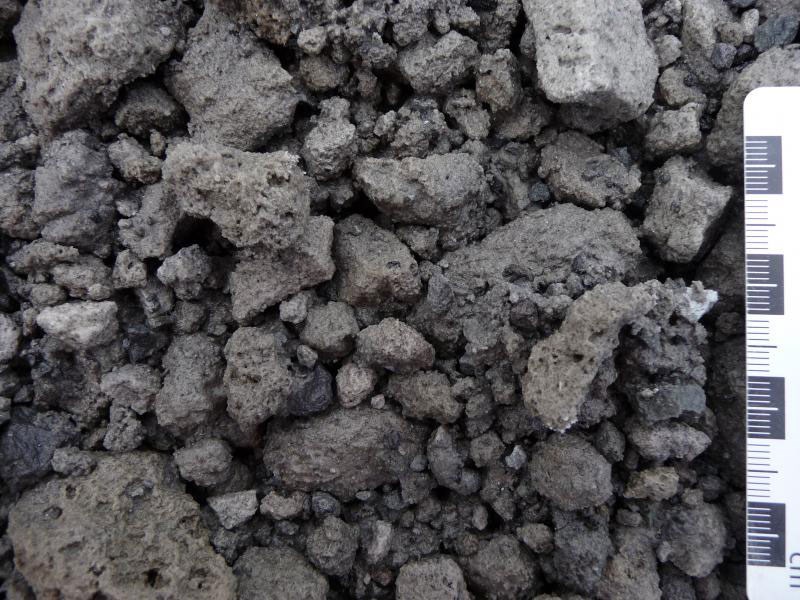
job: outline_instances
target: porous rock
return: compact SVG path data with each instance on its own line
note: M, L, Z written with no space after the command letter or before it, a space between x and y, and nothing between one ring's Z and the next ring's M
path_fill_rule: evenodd
M10 513L9 535L14 547L16 566L39 597L58 595L66 599L88 598L98 594L127 599L150 597L155 586L166 596L234 600L236 580L221 557L213 553L196 503L179 485L165 458L151 452L99 456L95 470L88 475L43 483L26 494ZM108 548L114 548L113 556L108 553Z
M309 492L316 490L328 491L345 500L352 499L357 491L371 489L383 484L395 482L408 470L413 457L421 451L426 432L424 428L404 420L392 412L367 408L335 409L330 413L269 430L264 453L264 464L290 488Z
M233 571L238 581L238 599L243 600L325 600L329 587L327 580L308 563L301 554L290 548L266 548L254 546L246 550L233 566Z
M462 572L459 566L452 558L442 555L438 555L407 563L401 568L395 581L397 600L467 600L469 596Z

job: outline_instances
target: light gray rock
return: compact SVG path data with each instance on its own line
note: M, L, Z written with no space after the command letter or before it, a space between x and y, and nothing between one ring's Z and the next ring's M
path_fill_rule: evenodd
M628 439L642 457L648 460L665 461L671 458L690 461L700 455L710 445L711 440L706 434L683 423L670 421L648 426L634 424L628 432Z
M154 73L158 65L169 57L183 34L178 2L153 0L123 0L112 5L97 4L91 0L79 0L65 4L56 0L39 0L26 3L19 23L14 31L22 74L26 82L25 93L26 110L41 130L59 130L84 124L112 105L122 85Z
M398 56L397 63L399 70L418 94L440 95L447 93L453 87L463 81L471 74L479 57L478 46L475 41L453 30L437 40L430 36L426 36L414 45L403 50Z
M592 132L634 119L644 113L651 104L658 71L658 60L646 35L640 3L635 0L599 4L590 0L524 0L523 6L534 33L539 84L551 102L564 105L561 116L571 125Z
M393 375L390 379L386 391L387 396L401 404L404 416L419 419L431 419L441 423L452 423L458 420L463 411L463 405L456 400L453 396L451 385L446 375L437 371L426 371L408 375L400 374Z
M732 196L733 190L710 179L693 160L673 156L656 174L656 186L647 207L642 230L646 239L654 245L657 252L664 260L681 263L691 262L706 248L719 223Z
M357 144L356 127L348 120L346 115L333 115L325 113L338 109L335 105L331 108L330 103L339 102L339 99L322 101L320 119L316 126L309 132L304 141L302 155L310 174L318 180L323 181L334 179L343 173L351 164L357 152ZM341 111L349 114L349 105L346 111Z
M338 371L336 377L336 389L340 404L346 408L351 408L357 406L371 394L375 387L378 381L378 373L373 369L351 362L342 366Z
M315 216L310 218L302 234L293 247L279 252L258 246L242 250L237 253L237 265L229 280L232 299L232 314L238 322L247 322L261 312L300 291L331 279L337 267L331 254L334 241L334 225L332 220L325 216Z
M208 533L203 525L198 505L183 489L169 467L168 458L152 453L135 452L117 455L97 454L97 467L91 474L54 480L41 484L23 496L10 512L8 533L14 548L16 566L40 598L61 596L66 599L89 598L97 594L128 600L152 597L154 585L167 597L190 596L197 599L232 600L236 599L236 580L221 556L217 555L208 543ZM113 556L109 556L108 548L114 548Z
M403 373L432 367L434 361L435 353L434 349L419 332L396 318L387 318L376 324L363 329L356 338L356 356L358 360L367 365L386 368L392 371Z
M519 68L516 58L510 50L505 48L496 51L492 54L485 54L481 56L477 66L476 93L478 100L487 104L493 113L509 111L522 99L522 89Z
M327 516L322 523L311 532L306 543L306 550L309 558L314 565L326 574L341 577L346 576L352 568L359 542L359 530L357 526L349 524L334 516Z
M212 271L211 258L195 243L194 245L182 248L175 254L166 258L156 272L158 279L165 285L173 289L178 299L185 300L192 300L197 298L203 290L203 286Z
M164 164L164 178L168 192L180 200L181 208L187 213L196 217L211 219L220 228L221 234L238 246L243 247L260 244L271 250L285 249L298 242L308 221L309 211L309 192L307 179L298 166L298 157L284 151L265 154L244 152L231 148L183 143L171 149Z
M689 103L677 110L668 110L656 114L650 122L644 142L646 151L653 157L658 158L670 156L676 154L689 154L698 150L702 144L702 133L700 129L700 117L702 113L702 107L696 103Z
M247 549L233 566L233 571L238 580L238 600L325 600L329 587L326 578L313 568L302 555L290 548L266 548L254 546Z
M114 115L114 121L117 126L131 134L138 137L146 137L154 130L169 132L180 125L184 118L182 108L165 90L148 81L140 81L129 86Z
M355 337L359 330L354 310L349 305L342 302L330 302L324 305L311 308L308 313L304 326L300 333L300 340L320 353L323 358L330 359L342 358L352 352Z
M119 234L122 244L133 252L139 259L154 258L164 258L171 253L173 236L181 214L180 205L178 198L169 193L162 183L141 188L136 193L140 207L136 214L118 222Z
M222 440L214 438L206 438L175 451L174 456L175 462L182 478L203 487L208 487L220 484L229 476L232 460L231 450L227 443Z
M265 465L290 489L310 492L317 490L328 491L347 501L354 498L356 492L375 488L385 483L394 483L408 471L414 456L421 453L426 433L425 428L411 423L389 411L366 408L335 409L330 413L268 429L264 454Z
M118 140L108 146L109 159L125 181L136 184L154 184L160 180L162 161L152 155L138 142L134 138L121 134Z
M213 496L208 499L209 505L217 516L221 525L227 529L232 529L248 521L258 511L258 503L255 489L238 492L234 492L217 496Z
M117 405L129 407L139 414L143 414L151 410L155 397L161 386L161 376L157 370L144 364L128 364L115 368L101 377L100 390Z
M530 478L535 491L552 501L560 510L575 510L603 504L612 496L611 473L611 465L589 443L574 435L555 434L534 448L529 465Z
M242 150L255 150L262 146L273 136L290 125L300 97L293 85L291 75L283 69L273 52L260 43L248 27L235 25L215 4L210 4L197 24L190 32L185 53L179 62L170 63L165 83L170 92L186 109L190 117L189 127L193 138L207 142L216 142Z
M0 363L4 363L13 359L17 354L21 338L21 329L12 317L4 313L0 313Z
M109 343L116 337L118 325L116 303L111 301L97 302L86 301L68 303L46 308L40 312L36 319L36 323L48 334L75 350L82 350Z

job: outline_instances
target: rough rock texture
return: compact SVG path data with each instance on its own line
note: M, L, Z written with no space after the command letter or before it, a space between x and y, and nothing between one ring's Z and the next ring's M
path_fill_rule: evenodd
M400 569L396 582L397 600L465 600L469 597L463 575L458 565L452 558L445 556L436 556L417 561L408 563Z
M36 323L47 333L70 347L77 349L87 348L105 344L113 340L117 329L117 307L115 302L78 302L63 304L45 309L36 317Z
M97 595L132 599L152 596L154 588L165 597L232 599L236 597L236 580L222 558L213 552L196 503L182 489L164 457L151 453L131 453L118 456L101 456L92 474L45 482L24 495L9 515L9 536L15 548L16 566L39 597L87 598Z
M160 63L168 58L183 34L183 26L179 17L179 4L175 2L125 0L109 4L83 0L66 4L53 0L39 0L27 3L14 33L19 53L21 71L26 82L25 93L26 109L37 126L45 130L57 130L84 124L113 103L121 86L138 78L152 74Z
M335 494L345 500L353 498L357 491L372 489L385 483L395 482L408 471L409 465L415 454L420 452L426 429L408 422L390 412L366 408L336 410L326 415L311 418L306 422L299 422L286 429L276 428L268 433L263 462L290 488L306 491L323 490Z
M590 0L570 1L527 0L522 3L532 26L536 48L536 62L540 85L550 101L563 105L562 115L575 126L590 132L636 118L645 112L652 102L658 66L654 50L647 39L639 2L629 0L608 4L598 4Z
M190 117L189 129L196 139L222 144L243 150L257 149L278 132L290 125L299 96L294 88L291 75L283 69L272 51L257 42L257 38L245 27L238 27L212 5L199 22L189 33L186 50L180 61L170 63L166 83L171 93L184 106Z
M329 588L327 580L321 575L297 552L289 548L273 548L251 547L241 556L233 566L233 570L238 580L238 599L243 600L325 600Z

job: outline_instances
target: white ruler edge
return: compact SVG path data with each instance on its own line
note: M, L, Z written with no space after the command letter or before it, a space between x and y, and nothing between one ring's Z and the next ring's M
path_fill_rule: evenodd
M748 541L747 590L749 600L800 599L800 88L756 88L744 101L745 174L745 246L747 270L747 502L747 537ZM776 162L776 148L779 144L780 151Z

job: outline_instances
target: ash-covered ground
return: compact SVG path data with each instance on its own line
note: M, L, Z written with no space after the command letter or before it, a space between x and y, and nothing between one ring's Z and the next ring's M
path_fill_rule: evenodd
M206 0L0 0L0 534L0 569L6 597L17 600L313 600L329 599L471 600L701 600L743 598L744 422L741 107L746 93L759 86L800 85L799 0Z

